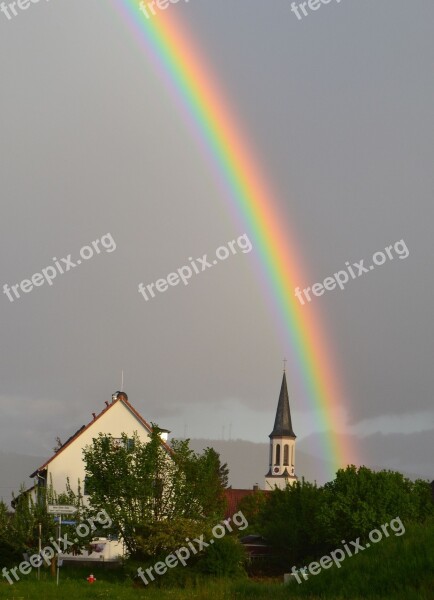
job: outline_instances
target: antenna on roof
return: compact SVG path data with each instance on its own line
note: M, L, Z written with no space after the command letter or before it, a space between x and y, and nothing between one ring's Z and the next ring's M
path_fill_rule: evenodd
M284 367L283 371L286 372L286 367L287 359L285 358L283 359Z

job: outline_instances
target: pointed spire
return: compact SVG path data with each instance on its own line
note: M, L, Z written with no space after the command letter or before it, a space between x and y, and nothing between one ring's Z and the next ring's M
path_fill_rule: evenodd
M273 430L269 437L288 436L295 438L296 437L293 431L289 404L289 400L286 377L286 371L284 370L278 404L274 426Z

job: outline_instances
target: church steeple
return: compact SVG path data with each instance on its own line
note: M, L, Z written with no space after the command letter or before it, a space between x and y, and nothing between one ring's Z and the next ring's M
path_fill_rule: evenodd
M276 437L289 436L293 438L297 438L293 430L290 410L286 376L286 371L284 371L283 376L279 398L273 430L269 437L271 438Z
M283 489L288 485L292 485L297 479L295 472L295 444L296 436L293 430L289 401L286 376L286 369L284 369L274 425L273 430L269 436L270 440L269 470L265 479L265 485L266 489L273 489L276 487Z

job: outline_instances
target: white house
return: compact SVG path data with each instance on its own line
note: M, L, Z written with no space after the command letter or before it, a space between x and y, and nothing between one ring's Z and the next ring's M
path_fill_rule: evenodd
M39 489L52 485L55 492L60 493L65 492L68 478L72 489L77 495L79 480L81 487L81 492L84 496L83 500L86 502L85 477L85 467L83 457L83 449L92 444L93 439L98 437L100 433L110 435L116 440L121 441L122 434L132 438L135 433L142 442L149 440L152 427L134 408L130 403L127 395L123 392L116 392L112 397L111 402L105 401L105 407L99 414L93 413L93 419L88 424L83 426L63 444L56 451L46 462L29 476L35 478L35 484L28 492L36 502ZM86 552L74 558L81 560L112 560L123 554L123 547L121 542L105 540L100 538L93 543L94 548L92 552ZM163 445L171 454L170 447L166 444L169 430L162 430L161 436ZM73 560L69 555L64 559Z
M110 435L115 439L121 439L122 433L132 437L135 431L142 442L150 438L152 427L133 407L129 402L127 394L123 392L116 392L112 397L112 402L105 401L106 406L99 414L93 413L93 418L91 422L83 426L60 447L51 458L50 458L34 472L29 476L36 478L34 490L39 486L48 486L52 483L54 490L58 493L66 491L66 483L68 477L73 491L78 492L78 481L80 480L83 494L83 485L85 478L85 471L83 457L83 449L92 443L93 438L97 438L100 433ZM163 444L169 449L166 445L168 430L163 430L162 438Z

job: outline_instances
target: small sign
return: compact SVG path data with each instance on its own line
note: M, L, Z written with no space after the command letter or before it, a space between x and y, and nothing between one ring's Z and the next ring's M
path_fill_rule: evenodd
M77 524L77 521L73 520L68 520L62 519L62 525L66 525L65 526L69 525L73 526ZM54 522L58 523L59 521L59 517L54 517Z
M48 513L50 514L63 515L63 514L67 515L71 515L76 513L77 512L77 508L73 506L63 505L48 505Z

